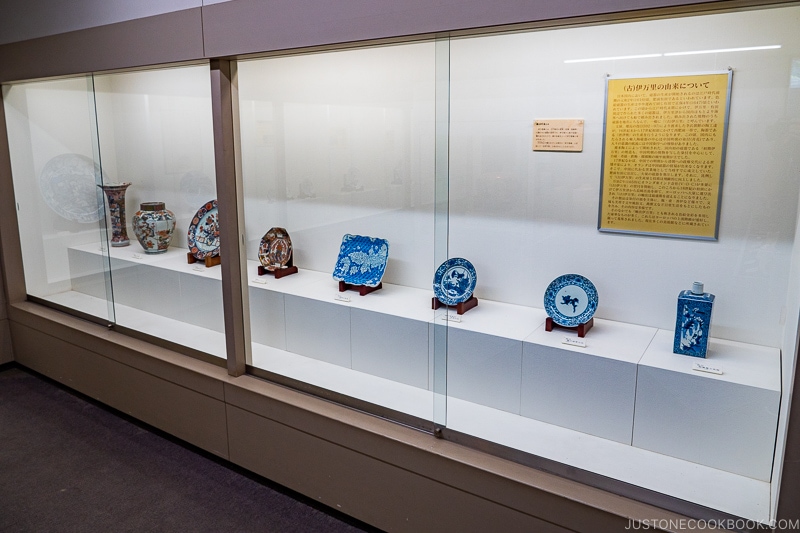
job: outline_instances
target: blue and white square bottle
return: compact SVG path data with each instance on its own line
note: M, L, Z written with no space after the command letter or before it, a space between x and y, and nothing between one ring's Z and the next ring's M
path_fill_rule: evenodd
M678 297L675 333L673 353L702 358L706 357L713 304L715 296L704 292L704 286L702 282L694 282L691 290L683 290Z

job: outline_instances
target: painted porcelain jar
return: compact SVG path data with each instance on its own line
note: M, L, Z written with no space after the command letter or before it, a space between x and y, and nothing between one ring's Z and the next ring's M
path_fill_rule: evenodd
M133 217L132 224L134 233L146 253L156 254L165 252L168 248L174 232L176 222L174 214L165 208L164 202L149 202L140 204L140 210Z
M704 283L695 281L691 289L682 291L679 295L678 301L673 353L705 358L707 353L711 318L715 295L704 292Z
M99 185L105 193L108 204L112 233L111 246L116 247L129 246L129 240L126 229L125 198L126 191L130 184L128 181L123 183L115 184Z

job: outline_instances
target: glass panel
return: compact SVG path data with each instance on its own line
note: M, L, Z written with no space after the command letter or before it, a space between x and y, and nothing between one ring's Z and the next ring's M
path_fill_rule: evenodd
M436 39L436 105L435 109L436 115L435 138L436 146L435 159L434 256L434 265L442 265L449 257L448 243L449 231L449 156L450 96L449 92L450 72L450 38ZM447 334L448 330L447 307L437 313L431 332L433 343L433 356L434 360L433 379L434 403L434 422L437 427L444 427L447 423Z
M431 281L434 268L435 130L435 45L431 42L238 62L238 75L252 345L253 367L427 421L433 420L433 381ZM336 271L351 284L376 284L386 263L381 289L363 296L356 290L341 291L331 272ZM291 240L293 264L300 272L281 276L287 268L277 267L278 276L269 272L287 250L288 239L270 228L284 228ZM339 260L345 234L388 240L388 263L382 259L381 242L348 241ZM259 246L263 251L266 275L259 275Z
M213 255L214 225L216 192L209 66L200 65L95 76L98 138L105 185L117 195L124 188L125 228L129 243L115 247L114 228L109 226L111 266L117 324L222 358L226 358L220 265L207 267L205 261L189 262L189 233L199 242L208 237L208 246L199 244L200 256ZM209 212L193 226L197 212ZM94 251L81 247L76 253L90 255ZM130 183L128 187L113 187L121 183Z
M97 145L91 77L78 77L60 80L15 84L2 87L27 290L29 294L110 322L114 321L109 281L108 246L105 229L106 219L102 192L98 186L102 180ZM85 254L76 253L78 248L92 251Z
M800 54L800 8L777 9L460 39L451 42L450 193L449 253L470 259L479 273L480 314L448 330L447 424L450 429L671 496L746 518L768 520L774 513L779 475L772 470L776 436L778 465L782 461L786 404L779 409L783 382L784 399L794 372L798 310L798 171L796 153L800 123L800 100L792 82L792 68ZM607 76L641 78L734 70L718 242L597 232ZM544 292L559 275L582 274L597 287L599 302L593 328L581 340L572 329L545 330ZM677 295L697 280L705 281L706 292L717 294L706 361L673 353ZM579 151L532 151L534 120L573 119L583 120L583 149ZM683 148L666 142L656 148L675 162L664 175L680 178L658 195L681 194L694 184L680 168ZM632 116L675 109L675 94L654 95L648 107L631 109ZM707 115L696 107L684 123L676 123L671 131L704 133L692 124ZM655 177L643 162L632 181L634 189L652 183ZM639 135L628 138L630 151L647 132L637 118L627 125ZM698 371L698 361L722 374Z

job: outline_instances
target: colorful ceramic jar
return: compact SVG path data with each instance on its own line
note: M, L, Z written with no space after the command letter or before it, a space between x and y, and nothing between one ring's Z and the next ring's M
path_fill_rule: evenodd
M165 202L149 202L140 204L140 210L133 217L132 224L134 233L146 253L154 254L165 252L168 248L174 232L176 222L174 214L165 208Z

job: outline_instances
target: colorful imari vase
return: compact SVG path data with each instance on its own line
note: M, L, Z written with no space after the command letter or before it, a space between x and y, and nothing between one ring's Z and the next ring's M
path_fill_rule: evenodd
M696 357L705 358L707 353L710 326L713 304L715 296L704 292L703 282L694 282L692 289L682 291L678 296L677 313L673 353Z
M174 214L165 208L165 202L149 202L140 204L140 210L133 216L132 225L134 234L146 253L154 254L166 252L169 247L176 225L176 220Z
M101 185L101 187L106 194L109 210L112 233L111 246L116 247L129 246L129 239L127 233L127 227L125 209L125 196L126 190L130 185L129 181L118 184Z

